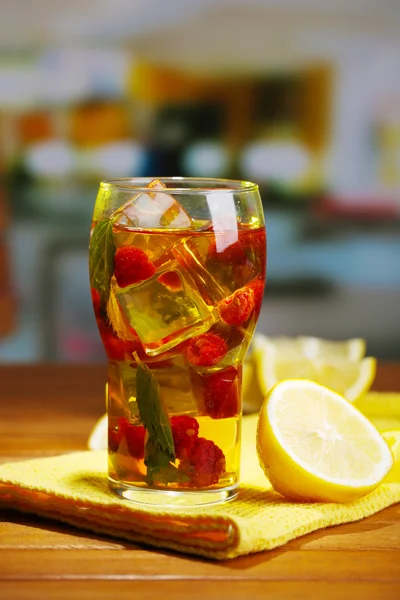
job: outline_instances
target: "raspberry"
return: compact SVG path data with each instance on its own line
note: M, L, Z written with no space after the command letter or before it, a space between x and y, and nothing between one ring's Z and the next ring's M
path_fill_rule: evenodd
M94 311L96 318L101 317L102 313L101 306L101 299L100 294L97 289L93 288L91 288L91 294Z
M146 253L142 250L133 246L121 247L117 249L114 257L115 263L114 273L119 287L125 287L129 285L143 281L151 277L155 271L155 267L148 257Z
M187 351L187 358L190 363L197 366L211 366L220 362L227 352L228 347L225 341L217 335L210 333L206 333L191 339Z
M125 430L125 438L128 450L131 456L140 459L144 459L145 447L145 430L144 426L140 425L135 425L129 424Z
M170 271L164 273L158 277L158 281L164 285L168 289L173 292L176 292L182 290L182 283L180 278L178 274L174 271Z
M182 460L179 465L179 469L189 476L190 479L189 486L198 488L207 487L218 483L221 475L225 472L226 466L226 460L223 452L213 441L202 438L198 438L195 443L188 459Z
M120 417L117 421L116 425L108 427L108 444L110 452L117 452L119 445L122 440L124 436L125 431L129 424L126 418Z
M247 321L253 311L255 304L253 289L244 287L235 291L234 293L227 298L221 301L218 305L219 315L226 324L231 325L238 326Z
M135 352L140 352L142 348L140 341L125 341L118 338L114 332L111 326L106 325L103 321L98 320L98 324L100 333L107 356L110 360L121 361L126 360L133 360L132 354Z
M214 419L219 419L237 416L240 412L239 391L237 381L238 374L235 368L231 366L221 371L205 376L200 376L202 385L204 408L207 415Z
M264 280L257 278L250 282L247 286L249 288L253 291L254 297L254 301L256 317L259 315L263 301L264 293Z
M174 416L171 419L172 432L174 441L176 457L180 459L187 457L190 453L198 437L199 425L196 419L186 415Z

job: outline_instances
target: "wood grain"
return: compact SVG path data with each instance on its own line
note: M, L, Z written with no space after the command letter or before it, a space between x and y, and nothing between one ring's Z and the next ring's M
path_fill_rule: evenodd
M70 600L74 598L81 600L107 600L111 599L130 600L139 598L143 600L196 600L229 598L229 600L264 600L268 598L275 600L308 600L312 599L335 600L398 600L400 590L398 585L391 582L308 581L303 584L296 582L270 582L249 579L244 581L214 580L204 580L200 582L158 580L150 581L124 581L117 577L110 581L90 581L86 580L74 581L33 581L0 583L0 592L6 600L40 600L47 598L62 600Z
M214 562L150 549L82 531L51 521L8 511L0 511L0 597L6 600L47 598L68 599L72 597L87 599L120 598L199 598L220 599L225 594L231 600L242 598L306 599L317 598L385 599L390 600L400 597L400 505L389 508L362 521L318 531L290 542L277 550L220 562ZM0 367L0 462L67 452L85 448L87 437L95 421L104 411L104 386L106 370L104 365L23 365ZM400 365L380 365L374 388L391 391L400 389Z
M366 551L360 562L355 559L354 553L342 550L325 553L320 551L282 550L271 551L262 562L241 558L226 562L215 563L177 557L153 551L153 561L149 561L149 553L141 549L126 549L117 555L114 550L106 550L86 549L83 562L81 549L42 549L40 553L35 549L19 548L10 553L8 549L0 550L0 561L1 567L0 580L30 580L81 579L108 580L114 578L129 580L202 579L226 579L229 572L229 579L233 581L254 578L262 580L305 581L313 581L317 578L326 581L398 581L398 573L400 561L400 552L388 553L381 565L379 551Z

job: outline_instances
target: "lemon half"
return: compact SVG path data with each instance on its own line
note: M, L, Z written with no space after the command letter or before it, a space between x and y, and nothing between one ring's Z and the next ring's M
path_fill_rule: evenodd
M370 421L343 397L331 390L314 382L300 379L283 381L274 386L265 399L259 415L257 433L257 451L260 464L276 491L292 499L304 501L348 502L367 494L381 483L393 466L393 457L388 445Z
M384 481L386 483L391 483L393 482L400 483L400 429L395 430L391 430L383 432L382 434L391 449L394 460L394 466L386 477Z
M108 417L107 413L101 416L95 424L90 434L87 444L90 450L106 450L108 446ZM105 385L105 407L107 411L108 407L108 382Z
M376 371L376 359L371 357L363 358L357 358L365 352L365 347L362 340L356 339L343 342L332 342L315 338L270 338L260 335L256 335L254 341L254 354L253 358L256 362L260 388L264 397L275 384L286 379L304 379L311 380L326 386L345 396L347 400L354 401L368 391L374 379Z
M106 450L108 446L108 415L104 414L96 423L89 437L87 445L90 450Z

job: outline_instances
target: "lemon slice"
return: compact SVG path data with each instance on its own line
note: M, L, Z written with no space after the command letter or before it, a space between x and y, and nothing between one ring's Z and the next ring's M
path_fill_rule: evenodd
M311 381L301 380L287 380L276 385L269 393L260 411L257 433L257 452L261 466L275 489L282 494L296 500L336 502L348 502L367 494L380 484L392 468L393 458L388 445L369 420L343 397L329 389Z
M340 359L352 361L356 361L361 359L365 356L366 350L366 341L360 338L355 338L343 341L334 341L326 340L315 337L300 337L296 340L302 355L310 359L319 357L323 357L327 360L332 359Z
M393 482L400 483L400 430L400 429L383 432L382 434L384 438L387 442L392 452L395 464L393 468L385 478L384 483L389 483Z
M263 345L263 343L268 342L277 348L277 350L288 358L296 359L302 357L311 359L318 358L352 360L360 360L365 356L366 348L366 343L364 339L360 338L352 338L347 340L339 341L328 340L311 336L287 337L271 337L258 333L254 337L253 344L256 348Z
M264 397L261 392L258 380L256 362L251 358L244 362L243 367L242 392L243 402L243 414L258 413L263 401Z
M350 360L338 357L327 357L322 354L311 358L300 353L299 349L295 347L288 350L286 345L273 343L267 338L257 336L254 346L254 359L257 364L257 372L262 393L264 397L272 387L280 381L293 378L311 380L331 388L335 391L345 396L347 400L354 401L366 392L370 387L374 379L376 371L376 360L371 357L364 358L360 360Z
M108 441L108 417L105 413L97 422L94 427L89 437L88 442L88 448L91 450L103 450L107 449Z
M242 373L242 393L244 394L248 391L251 386L252 381L254 377L254 367L253 363L249 360L245 360L243 364Z
M87 443L89 450L106 450L108 447L108 416L106 412L96 423L91 432ZM105 385L105 405L107 411L108 405L108 382Z
M395 392L372 392L370 391L357 400L354 404L375 426L381 432L400 429L400 394Z

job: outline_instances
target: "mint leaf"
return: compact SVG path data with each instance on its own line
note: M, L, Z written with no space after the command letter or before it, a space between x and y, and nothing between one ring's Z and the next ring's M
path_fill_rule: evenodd
M145 464L147 468L147 481L149 485L162 483L166 484L179 481L187 481L186 476L182 473L172 464L175 460L175 450L171 426L167 412L161 400L158 382L146 365L138 361L136 384L136 399L141 420L148 433L148 437L145 449Z
M114 268L114 257L116 249L112 229L113 221L109 219L104 219L97 223L92 232L90 242L89 268L92 287L98 290L100 295L102 308L106 310L108 300L110 291L110 284Z
M145 463L147 467L147 482L149 485L158 484L162 484L166 485L173 482L185 482L189 481L189 477L172 464L170 456L159 448L155 442L149 437L146 444L145 451Z
M136 401L129 401L129 408L132 418L137 419L137 410L140 418L148 433L145 451L145 462L147 469L147 481L148 485L161 484L166 485L173 482L189 482L189 477L172 464L175 460L175 451L171 427L168 414L161 400L159 386L156 379L147 366L143 364L135 352L134 356L137 363L137 370L128 364L121 364L119 368L124 391L127 398L135 397Z
M162 451L171 456L170 460L175 461L175 450L171 426L167 412L161 400L160 395L158 382L147 366L139 361L137 368L137 373L136 384L137 392L136 396L140 415L143 424L147 430L150 438L159 446Z

